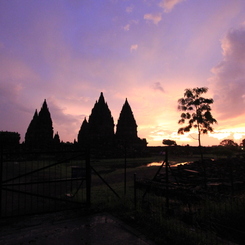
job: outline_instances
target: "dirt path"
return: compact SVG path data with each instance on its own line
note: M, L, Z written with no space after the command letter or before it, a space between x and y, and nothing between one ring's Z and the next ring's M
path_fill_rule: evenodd
M80 216L79 213L71 212L61 212L59 213L55 213L38 216L31 216L22 220L17 220L11 225L1 226L0 233L0 244L8 245L17 244L27 245L32 244L41 245L45 244L54 245L72 245L76 244L85 245L115 245L113 244L122 245L126 244L147 245L154 245L154 243L146 239L143 235L116 218L106 213L89 216Z

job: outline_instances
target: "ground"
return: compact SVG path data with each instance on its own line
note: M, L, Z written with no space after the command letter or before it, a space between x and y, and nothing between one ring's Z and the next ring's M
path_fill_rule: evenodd
M56 213L18 218L1 221L0 244L8 245L13 244L26 245L32 244L43 245L41 244L50 245L67 245L71 244L92 245L123 245L127 244L140 245L153 245L154 243L148 240L141 234L118 219L111 215L106 213L85 216L80 214L79 211L73 211L68 211Z

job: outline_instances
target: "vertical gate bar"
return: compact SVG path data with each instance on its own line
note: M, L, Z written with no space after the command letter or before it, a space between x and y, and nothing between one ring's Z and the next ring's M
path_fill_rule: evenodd
M71 164L71 160L69 160L64 164L66 165L65 172L65 178L67 181L68 177L68 168ZM66 183L65 188L65 193L68 193L68 187Z
M86 150L86 204L88 208L90 207L91 203L91 174L90 157L90 150L88 147Z
M33 212L33 198L34 198L31 194L30 198L31 196L31 208L30 209L32 214ZM34 168L33 167L34 160L33 162L32 160L31 165L31 170L32 172ZM31 193L33 193L33 185L31 184ZM33 178L32 180L33 176L32 174L30 179L31 183L33 181ZM35 211L35 208L34 209Z
M51 182L49 182L48 185L48 190L49 194L47 195L51 196L52 194L51 186ZM49 201L49 206L48 210L51 211L52 211L52 202L50 198ZM52 174L51 168L50 167L49 170L49 174L48 178L50 181ZM49 165L49 161L47 161L48 163L45 162L45 166L48 165Z
M40 204L41 198L39 197L38 196L36 200L37 204L37 209L38 211L41 210L41 206ZM36 184L35 189L36 193L40 193L40 187L39 189L40 185L38 184ZM35 165L35 168L38 169L40 168L40 163L38 160ZM40 172L37 172L36 180L37 179L39 182L40 178Z
M14 193L13 192L9 195L11 195L11 202L12 200L11 207L11 216L15 215L14 214ZM14 173L13 176L16 175L16 171L17 172L13 164L12 163L13 173ZM14 180L12 180L12 183L14 183Z
M54 178L56 181L57 178L57 174L58 166L55 166L54 174ZM54 195L56 198L57 195L56 182L53 184L54 190ZM57 210L57 202L55 199L54 204L54 209Z
M169 183L168 168L169 163L168 160L168 147L166 147L165 156L166 157L165 160L166 164L165 169L166 173L165 171L166 175L166 203L167 213L169 210Z
M2 188L3 172L3 149L1 144L0 148L1 146L0 155L0 219L2 216Z
M134 207L136 211L137 205L137 198L136 185L136 173L134 173Z
M18 201L17 199L18 205L17 213L19 216L20 212L20 208L21 206L20 201L21 195L19 192L17 195ZM16 168L18 168L19 174L21 170L20 164L18 164ZM20 186L20 177L19 180L19 191L21 187ZM15 161L13 165L14 165L15 168L16 163L15 165Z
M46 206L47 208L47 204L46 199L45 201L43 197L42 200L42 212L46 212L44 211L45 209ZM43 182L44 182L46 178L46 174L44 170L42 170L41 173L41 177ZM45 195L45 189L47 188L45 183L43 183L42 186L42 194ZM39 161L37 162L41 165L41 169L42 168L45 166L43 161L40 160L40 163Z
M126 195L126 184L127 170L127 150L126 146L127 148L126 143L125 141L124 152L124 195Z
M22 168L24 169L24 173L26 173L27 165L28 160L27 160L29 157L30 156L26 154L25 157L25 159L22 163ZM26 213L27 207L27 202L26 198L27 199L26 195L24 195L24 209L23 209L24 211L22 212ZM27 189L26 185L24 185L24 186L24 190L26 193ZM25 183L27 182L26 179L26 175L24 179Z

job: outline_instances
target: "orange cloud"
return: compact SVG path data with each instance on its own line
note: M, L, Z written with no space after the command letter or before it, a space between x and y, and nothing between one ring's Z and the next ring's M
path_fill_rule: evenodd
M131 45L130 50L132 52L137 50L138 48L138 44L133 44L135 45Z
M144 15L144 19L147 20L151 21L156 25L162 20L162 16L161 13L156 13L158 14L146 14Z
M176 5L180 3L181 2L186 1L184 0L162 0L159 4L159 6L163 8L164 10L164 12L170 12L175 6Z
M244 109L245 105L244 101L245 89L245 28L231 29L226 36L222 41L223 56L223 60L216 66L212 70L214 75L209 81L214 94L214 107L215 111L219 114L219 119L227 119L237 117L245 114Z

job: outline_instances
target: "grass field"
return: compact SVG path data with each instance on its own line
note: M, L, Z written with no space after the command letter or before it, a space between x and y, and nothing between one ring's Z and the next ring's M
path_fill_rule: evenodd
M201 203L196 204L190 209L188 200L182 203L173 199L170 204L174 206L178 205L179 214L167 215L165 207L166 201L165 197L148 194L145 204L140 201L144 192L137 190L138 205L136 210L134 204L134 174L140 179L153 179L160 166L147 167L147 164L154 162L161 162L164 156L157 156L149 158L144 158L126 159L126 164L124 159L113 159L97 161L90 161L93 167L113 190L113 192L94 172L92 175L92 194L91 198L92 204L92 209L96 211L106 211L118 216L136 227L146 234L158 244L230 244L243 244L245 236L243 233L244 226L242 221L245 217L245 202L243 194L238 197L231 199L225 197L219 201L210 197L204 198ZM171 166L178 163L196 161L201 158L197 155L192 156L169 156L169 162ZM205 158L216 158L212 155L206 155ZM117 197L114 192L116 192L120 198ZM125 182L125 172L126 174L126 185Z
M189 203L172 200L170 204L179 211L170 216L166 209L166 197L152 193L147 194L146 199L142 201L143 190L137 189L137 206L135 206L135 199L134 178L152 180L159 169L159 166L154 166L148 167L147 165L154 162L161 163L164 159L164 155L156 155L154 156L145 158L97 159L90 158L92 168L91 185L91 205L90 212L101 212L105 211L117 216L136 228L158 244L228 244L225 239L231 240L240 245L239 241L244 240L245 236L240 230L244 228L245 211L244 196L236 203L229 199L223 199L218 202L211 199L205 199L190 210ZM47 160L20 162L9 162L4 170L7 178L13 177L17 174L23 174L31 171L36 168L45 168L43 171L14 180L14 183L21 183L21 181L32 181L39 178L71 178L71 166L78 166L85 167L85 160L74 159L54 166L50 168L45 167L56 162L54 160L46 161ZM44 188L37 184L30 188L32 192L35 188L41 193L64 196L70 188L65 184L57 185L52 189L49 184ZM196 161L200 159L200 155L184 156L178 156L173 154L169 154L169 164L174 165L179 163ZM85 196L84 190L85 186L76 195L77 200L84 200ZM205 158L215 158L215 155L205 155ZM11 204L15 205L14 199L11 197ZM23 186L23 190L26 191L28 187ZM26 204L29 199L24 198ZM40 203L40 198L35 201Z

